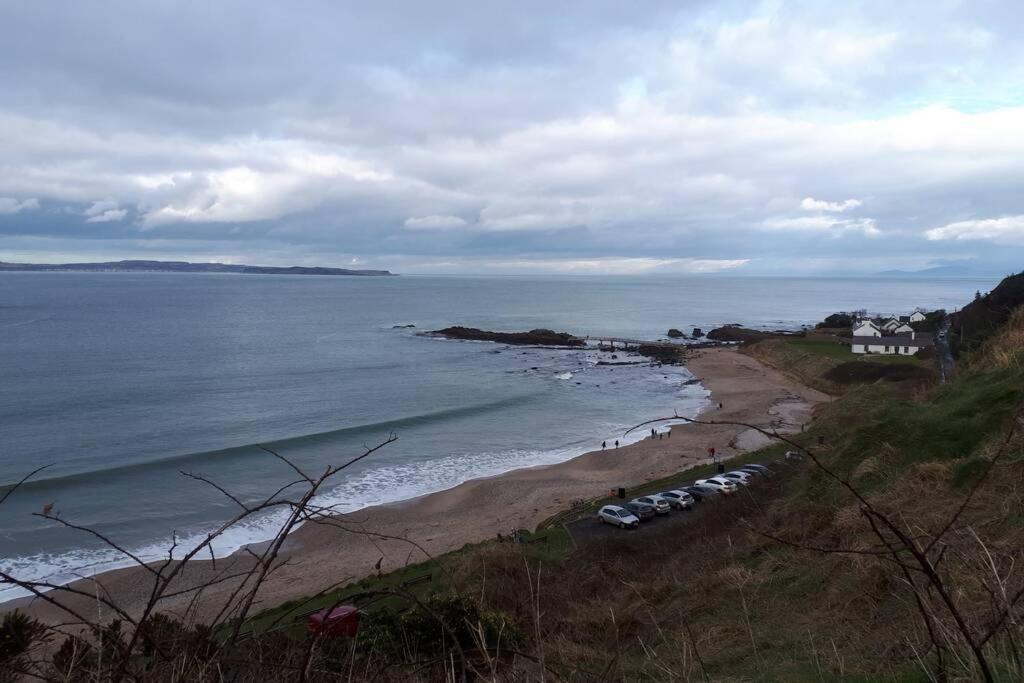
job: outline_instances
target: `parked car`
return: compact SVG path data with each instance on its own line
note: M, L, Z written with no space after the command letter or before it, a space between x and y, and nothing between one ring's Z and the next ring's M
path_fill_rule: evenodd
M696 490L705 496L706 500L709 497L713 497L721 494L721 491L715 487L703 484L696 483L682 489L692 493Z
M691 510L694 503L694 499L689 493L679 490L662 491L659 495L669 501L670 505L673 505L676 509L683 510Z
M650 495L639 497L633 500L636 502L651 505L655 507L656 514L660 515L664 515L669 513L672 507L669 501L656 494L650 494Z
M759 464L749 463L740 467L739 470L748 471L766 476L770 476L772 474L772 470L765 466Z
M621 528L638 528L640 520L630 511L622 507L615 505L605 505L598 512L598 519L603 522L614 524Z
M725 473L720 476L731 480L740 485L745 486L750 485L753 476L749 473L738 470L729 472Z
M678 489L680 490L689 493L693 498L696 503L703 503L707 498L715 493L710 487L685 486Z
M649 504L638 502L640 501L630 501L625 504L624 507L635 515L640 521L646 521L655 517L656 515L656 510L654 506Z
M703 484L715 487L721 493L728 495L736 493L738 489L738 487L736 483L729 479L720 477L713 477L708 479L696 480L698 485Z

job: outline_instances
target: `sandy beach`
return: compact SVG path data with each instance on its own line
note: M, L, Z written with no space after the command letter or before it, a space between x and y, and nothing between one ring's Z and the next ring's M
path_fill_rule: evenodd
M574 499L599 497L615 486L629 487L707 461L707 448L713 447L726 458L766 445L767 438L754 431L728 425L677 425L665 439L649 439L617 449L591 452L557 465L516 470L490 478L470 480L453 488L400 503L369 508L336 518L339 526L307 524L292 534L281 555L289 561L262 586L258 606L266 607L312 594L329 586L358 579L380 570L387 571L517 528L534 528L538 523L569 506ZM712 405L700 419L743 422L794 432L810 421L814 407L829 396L796 383L754 359L730 348L699 350L686 365L711 393ZM73 585L91 594L101 590L117 597L117 603L132 613L142 608L152 587L151 574L137 567L109 572ZM177 591L243 570L254 560L240 553L217 561L193 561L182 574ZM212 618L236 586L236 581L224 581L206 589L194 615L199 619ZM65 620L55 606L23 599L0 605L0 611L19 606L50 622ZM66 595L58 598L82 613L96 615L96 601ZM193 594L186 593L160 603L163 610L179 614L188 607Z

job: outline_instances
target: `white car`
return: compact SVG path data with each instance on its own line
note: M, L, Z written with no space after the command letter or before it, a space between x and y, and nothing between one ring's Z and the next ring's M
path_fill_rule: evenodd
M718 477L714 477L706 479L697 480L696 485L706 485L714 487L724 494L729 495L736 493L738 489L738 487L736 483L729 479Z
M720 475L723 477L732 480L738 484L745 486L751 483L752 476L750 473L737 470Z
M676 490L670 490L658 494L663 498L669 501L672 506L680 510L691 510L694 502L693 496L684 491Z
M621 528L629 528L634 529L639 526L639 520L633 513L626 509L615 505L605 505L598 512L598 517L599 521L613 524Z

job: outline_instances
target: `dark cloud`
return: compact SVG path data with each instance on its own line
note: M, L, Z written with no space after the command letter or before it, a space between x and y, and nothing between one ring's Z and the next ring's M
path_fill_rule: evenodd
M1023 254L1024 234L1019 178L1024 176L1024 100L1019 93L1024 49L1014 32L1015 3L731 3L609 2L294 3L272 7L240 2L0 3L0 193L0 259L76 255L216 258L276 263L363 259L410 270L631 270L741 268L750 272L869 271L967 257L999 267Z

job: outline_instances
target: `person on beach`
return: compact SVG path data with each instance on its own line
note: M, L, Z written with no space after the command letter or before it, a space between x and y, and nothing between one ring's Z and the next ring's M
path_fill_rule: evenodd
M653 427L651 430L651 437L652 439L656 437L656 431Z
M619 448L619 442L617 439L615 442L615 448Z
M606 441L602 441L602 449L603 451L606 447Z

